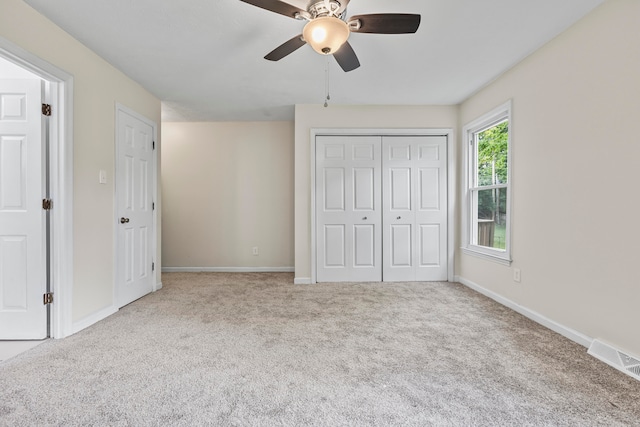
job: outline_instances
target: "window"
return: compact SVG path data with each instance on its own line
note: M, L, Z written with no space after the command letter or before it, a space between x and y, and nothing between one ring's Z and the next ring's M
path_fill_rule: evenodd
M508 102L466 126L463 132L467 140L467 171L468 169L465 213L466 233L464 249L466 253L490 258L507 264L511 262L510 251L510 188L511 166L510 161L511 141L510 134L511 112L511 103Z

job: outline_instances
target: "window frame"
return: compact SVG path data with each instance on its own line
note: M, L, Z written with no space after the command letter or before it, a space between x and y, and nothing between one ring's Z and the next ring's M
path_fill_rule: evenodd
M463 221L464 227L462 251L466 254L490 260L506 265L510 265L512 261L511 256L511 246L512 202L511 191L513 184L512 175L513 139L512 103L511 99L491 111L465 125L462 134L465 156L465 169L466 173L464 187L463 210ZM488 190L495 188L506 188L506 207L505 250L478 245L473 243L474 232L478 232L474 219L478 216L473 213L475 206L472 199L475 194L482 190ZM508 121L507 156L507 183L487 186L477 186L476 180L477 174L477 164L476 135L481 132L499 124Z

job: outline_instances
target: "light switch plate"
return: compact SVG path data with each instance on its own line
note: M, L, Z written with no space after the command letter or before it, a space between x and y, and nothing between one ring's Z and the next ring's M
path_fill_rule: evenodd
M102 184L106 184L107 182L107 175L105 170L100 170L99 173L99 183Z

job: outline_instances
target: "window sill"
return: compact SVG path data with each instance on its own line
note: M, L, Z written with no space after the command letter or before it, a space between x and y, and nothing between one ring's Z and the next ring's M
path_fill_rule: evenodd
M485 250L476 249L473 247L462 247L462 251L464 254L487 260L498 263L503 265L510 266L512 262L508 254L504 253L490 253Z

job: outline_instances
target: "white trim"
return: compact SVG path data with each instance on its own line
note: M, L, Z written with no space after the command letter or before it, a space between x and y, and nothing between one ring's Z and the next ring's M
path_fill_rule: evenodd
M310 284L317 283L316 266L316 183L315 175L316 167L316 155L315 144L317 136L340 136L344 135L383 136L447 136L447 187L448 207L447 220L448 224L447 243L448 281L454 281L455 243L455 206L456 165L455 150L456 143L454 130L450 128L407 128L403 129L383 128L311 128L310 133L310 188L311 244L310 252L311 278L298 278L302 281L308 279Z
M50 334L52 338L63 338L72 334L73 257L74 252L73 243L73 76L5 39L0 36L0 57L5 59L29 71L50 83L50 103L52 107L52 115L50 119L50 194L55 206L51 213L51 289L55 296L55 302L52 306L50 318L51 326Z
M457 173L456 160L457 162L456 149L456 136L454 131L452 129L447 135L447 149L448 163L447 167L448 185L448 192L447 196L448 200L448 216L447 220L448 228L448 281L453 283L455 276L455 272L454 268L455 262L456 212L457 196L456 198Z
M72 333L74 334L116 313L118 309L116 305L112 305L101 310L97 312L91 314L73 323L72 329Z
M132 109L116 101L114 115L114 125L115 129L114 142L115 147L114 178L114 205L113 220L116 225L117 221L119 210L119 199L117 196L119 141L119 112L125 113L150 126L153 131L153 140L156 145L152 154L152 199L156 206L152 213L152 247L150 251L152 255L152 262L159 266L160 262L155 259L157 252L157 238L158 186L158 178L157 174L159 145L157 137L158 133L158 125L152 120L144 116ZM119 241L119 229L117 225L114 229L114 244L113 248L114 258L113 300L115 305L119 305L118 291L119 263L118 253ZM158 291L158 272L159 268L155 268L152 272L152 292Z
M512 220L513 156L513 142L512 101L509 100L464 126L461 137L464 150L464 193L462 199L462 249L463 253L509 266L512 262L511 253ZM507 163L508 167L507 184L507 224L505 232L505 250L498 250L486 247L470 244L471 229L470 200L471 190L478 190L474 182L471 186L471 169L475 166L470 165L470 143L469 138L472 133L476 133L502 121L506 118L509 124ZM484 186L482 189L503 188L505 185Z
M314 284L317 283L317 267L316 263L317 259L316 246L317 246L316 233L316 137L319 135L324 135L331 132L330 130L314 129L310 129L310 144L309 148L310 152L310 235L311 233L310 240L311 244L310 251L310 267L311 278L299 278L300 283L295 282L299 279L294 279L294 284ZM304 282L308 279L309 283Z
M162 267L162 273L183 272L224 272L228 273L239 272L247 273L256 272L294 272L294 267Z
M471 289L488 297L504 306L509 308L519 313L537 323L575 342L587 348L591 345L594 339L579 332L558 323L548 318L543 315L518 304L515 302L462 277L456 276L456 281Z
M495 251L484 251L484 247L472 245L474 246L462 247L461 250L464 254L487 260L500 264L507 266L511 265L512 261L510 258L506 258L503 256L499 256L495 255Z
M154 292L156 292L160 290L161 288L162 290L163 285L162 281L161 281L156 284L156 288Z
M294 280L294 284L297 285L311 285L312 283L311 278L306 278L302 277L304 278L295 278Z

